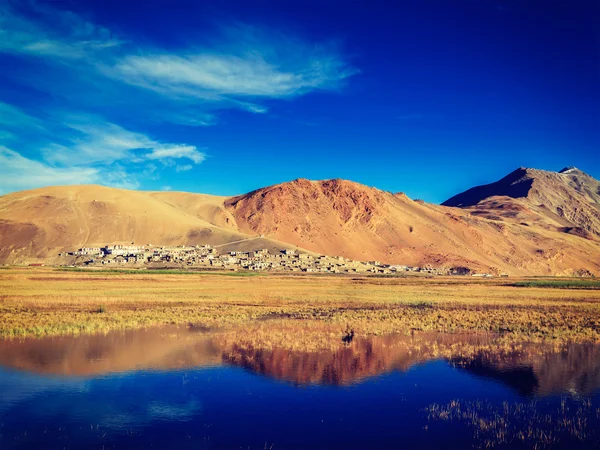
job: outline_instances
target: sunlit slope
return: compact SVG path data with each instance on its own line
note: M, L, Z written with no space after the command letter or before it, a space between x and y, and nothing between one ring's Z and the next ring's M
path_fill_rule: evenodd
M212 225L222 228L236 230L237 228L233 215L223 206L228 197L215 196L202 194L179 192L169 192L149 192L148 195L157 200L198 218Z
M249 233L259 233L318 252L365 260L379 260L391 263L440 266L463 265L481 270L519 274L571 274L576 270L583 269L597 272L600 267L600 247L598 242L560 232L544 223L524 225L512 219L479 217L466 210L428 204L412 200L402 194L393 194L344 180L311 181L301 179L265 188L229 200L225 203L234 215L240 230Z
M234 229L220 227L210 222L218 222L218 214L212 213L204 215L200 211L210 210L218 201L214 197L198 195L196 205L188 211L180 207L179 202L186 204L188 194L181 194L182 200L178 199L177 192L165 196L155 193L117 189L91 185L79 186L53 187L15 193L0 197L0 262L25 262L38 258L54 258L58 252L83 246L102 245L109 243L126 243L166 245L197 244L219 244L248 238Z

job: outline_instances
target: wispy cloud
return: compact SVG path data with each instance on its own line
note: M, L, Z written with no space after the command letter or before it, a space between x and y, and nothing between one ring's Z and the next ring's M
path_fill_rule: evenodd
M2 123L10 127L33 125L37 142L46 142L43 146L38 160L28 158L11 149L7 145L3 146L0 161L0 190L5 192L11 183L16 189L55 184L96 183L125 188L136 188L140 186L140 179L157 179L157 167L150 162L159 162L165 167L177 166L177 162L187 162L190 169L204 160L205 154L192 145L160 142L149 137L145 134L128 130L115 124L103 121L101 117L89 115L69 116L65 117L53 116L43 119L33 117L10 105L0 104L0 111L12 113L7 117L3 117ZM15 143L22 147L27 147L26 138L10 133L0 134L0 144ZM53 134L59 134L60 138L52 139Z
M16 131L24 128L29 129L33 128L39 131L43 130L44 128L40 120L23 112L18 108L6 103L0 102L0 126L5 130L11 130Z
M110 30L87 21L72 12L55 9L34 1L25 0L4 6L0 18L0 51L11 53L70 60L88 57L93 52L117 47L123 43L118 39L114 38ZM35 20L28 16L31 12L35 13Z
M251 112L263 113L267 108L247 99L259 100L266 98L288 98L302 95L315 90L335 90L341 87L345 79L357 73L333 43L314 44L284 33L240 24L235 26L222 27L217 37L213 37L210 42L168 53L157 49L144 49L136 53L123 55L112 65L100 65L99 69L107 75L123 82L173 98L194 98L209 103L241 108Z
M180 145L158 145L153 148L151 152L147 156L148 159L160 160L181 159L188 159L197 164L205 160L205 154L201 152L194 146Z
M155 46L139 45L118 36L108 29L85 20L72 12L53 9L28 0L23 4L29 7L9 8L0 19L0 51L17 55L42 57L61 64L78 59L75 71L85 70L94 77L104 77L104 83L117 82L141 88L177 103L202 105L204 110L227 107L262 113L266 111L266 106L257 104L256 100L267 98L287 98L302 95L315 90L335 90L341 87L345 79L357 73L333 43L315 44L285 33L241 24L221 28L217 35L188 47L166 51ZM199 120L204 125L211 121Z
M161 170L188 171L205 160L205 150L200 144L202 135L186 133L185 142L167 137L174 135L172 130L165 135L162 125L198 127L215 126L223 109L235 109L254 114L268 114L276 105L274 99L291 99L315 91L335 91L342 88L347 78L357 73L334 42L314 43L283 32L244 25L224 26L198 37L185 46L165 48L146 42L140 43L72 12L32 0L8 3L0 1L0 65L7 54L12 62L19 58L19 70L7 70L3 75L27 89L40 93L39 103L28 99L24 108L18 102L0 103L0 138L5 164L0 165L1 188L10 189L8 179L16 190L24 185L69 183L76 180L83 183L101 181L106 184L134 187L139 186L141 179L157 179ZM17 182L24 166L35 166L43 175L30 182ZM161 137L150 125L161 123Z
M12 191L50 185L62 185L75 184L98 183L100 180L100 175L98 169L90 168L79 168L75 167L63 168L56 168L42 162L26 158L21 155L17 152L6 147L0 145L0 165L1 169L0 184L0 193L4 194Z
M190 170L194 167L190 164L185 164L187 165L177 165L176 167L176 171L179 172L185 172Z
M183 55L153 54L145 56L127 56L118 62L114 68L113 75L125 82L171 96L192 96L209 101L221 101L230 97L281 98L297 96L318 89L329 90L338 88L342 80L355 73L339 57L323 54L316 50L312 53L294 48L289 48L291 54L305 53L305 60L290 62L264 55L272 52L259 51L238 54L217 54L207 51ZM261 108L254 107L247 109L254 112L262 112Z
M74 133L69 137L67 145L59 144L52 144L43 151L46 160L53 163L77 165L100 163L109 164L118 161L127 160L133 162L140 162L146 160L170 161L180 159L186 159L198 164L204 160L205 155L194 146L190 145L158 142L144 134L130 131L113 123L104 122L99 118L92 116L79 116L64 123Z

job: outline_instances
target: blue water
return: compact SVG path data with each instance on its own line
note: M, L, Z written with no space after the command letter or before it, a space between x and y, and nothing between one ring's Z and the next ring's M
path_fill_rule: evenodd
M42 373L0 366L0 449L21 448L68 449L154 448L199 449L235 448L252 449L316 448L329 449L403 448L408 449L468 448L481 446L484 441L467 422L459 420L432 420L425 409L434 404L444 405L456 399L466 403L480 401L488 408L502 409L503 403L532 405L540 415L553 415L564 403L573 412L587 401L586 418L589 427L584 441L564 435L546 448L599 448L600 400L597 390L583 395L568 393L569 386L564 386L563 392L540 396L526 396L502 379L480 376L442 360L433 360L413 366L406 371L394 370L358 380L348 385L299 384L292 381L272 378L240 367L225 365L168 370L140 370L83 376ZM495 448L531 448L531 443L514 442L497 444ZM597 371L583 376L598 377Z

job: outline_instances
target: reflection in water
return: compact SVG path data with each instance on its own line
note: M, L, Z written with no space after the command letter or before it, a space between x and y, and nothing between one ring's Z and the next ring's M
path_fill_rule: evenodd
M262 326L253 329L212 331L172 327L89 336L0 341L0 448L271 448L398 448L433 450L453 444L454 448L490 447L515 448L598 448L600 421L600 360L599 347L592 344L547 346L540 344L509 345L491 335L423 334L364 337L355 335L343 341L338 334L327 340L310 328L298 333Z
M540 395L540 396L559 393L574 395L586 395L594 393L600 389L600 346L592 343L578 344L562 344L557 347L538 344L523 345L518 351L505 353L497 352L490 350L482 350L467 358L450 358L451 362L473 374L498 380L513 388L523 396Z
M53 374L75 376L87 376L144 369L165 370L226 364L242 367L252 372L297 384L347 385L394 370L403 372L415 365L438 359L446 360L454 367L477 376L499 381L524 396L566 393L573 395L590 394L600 389L600 346L592 344L562 344L558 346L538 344L501 345L492 335L423 334L362 337L353 335L335 348L301 350L268 345L268 336L248 339L227 331L209 332L192 328L166 327L101 335L3 341L0 351L0 365L40 374Z
M5 340L0 347L0 365L41 374L51 374L75 376L86 376L146 369L165 370L189 367L219 365L221 361L219 352L212 346L212 342L203 331L192 328L166 327L91 335L50 337L38 339Z

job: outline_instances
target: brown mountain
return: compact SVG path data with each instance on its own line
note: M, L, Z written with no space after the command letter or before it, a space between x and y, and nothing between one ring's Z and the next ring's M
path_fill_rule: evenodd
M355 259L377 260L412 265L464 265L482 270L524 274L572 274L574 270L582 269L597 272L600 266L599 242L594 236L545 207L536 205L531 201L514 201L508 197L480 197L481 201L477 208L463 209L434 205L412 200L402 194L393 194L344 180L311 181L301 179L265 188L227 200L226 205L236 219L239 229L247 233L260 233L322 253L339 254ZM548 183L538 188L539 197L544 196L546 204L562 204L565 215L585 208L586 216L593 217L597 207L577 190L568 184ZM514 196L525 190L519 187L514 189ZM549 172L528 171L535 173L553 175ZM570 205L573 198L579 202L576 206ZM562 179L570 175L555 174ZM519 179L513 172L510 177Z
M496 183L472 189L449 200L442 206L412 200L403 194L393 194L345 180L312 181L301 179L264 188L233 198L174 192L141 192L94 186L53 187L15 193L0 197L0 263L16 263L40 261L57 262L56 253L86 245L101 245L114 242L128 242L178 245L208 243L214 245L232 243L223 248L297 246L317 253L408 265L465 266L481 271L512 274L571 275L578 273L600 273L600 215L598 190L600 183L577 169L568 169L557 173L528 169L520 169Z
M51 187L13 193L0 197L0 263L29 263L42 260L50 263L65 262L56 255L84 246L96 246L111 243L128 243L164 245L202 244L221 245L247 239L252 237L239 232L234 218L224 206L225 197L176 192L149 192L125 190L93 185ZM263 247L274 248L285 247L285 244L266 239L261 239L254 243Z
M600 236L600 182L576 168L570 167L557 172L520 168L495 183L475 187L453 197L442 204L446 206L471 208L472 213L482 215L494 213L504 217L529 219L536 216L564 232L575 234L588 238L592 235ZM535 214L526 217L529 210Z

